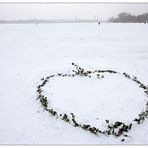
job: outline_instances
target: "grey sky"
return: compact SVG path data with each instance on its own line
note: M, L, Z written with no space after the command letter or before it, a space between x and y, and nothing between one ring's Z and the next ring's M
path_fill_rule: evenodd
M148 3L146 4L0 4L0 19L59 19L57 18L63 19L67 18L67 19L71 18L69 19L75 18L76 15L79 18L87 18L92 19L96 17L97 18L103 20L108 18L112 16L116 16L118 13L123 12L129 12L136 15L138 14L142 14L143 13L148 12Z

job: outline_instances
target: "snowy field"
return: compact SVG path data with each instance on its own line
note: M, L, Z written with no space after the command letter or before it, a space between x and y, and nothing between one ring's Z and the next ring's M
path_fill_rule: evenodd
M128 134L131 138L127 138L123 143L120 138L116 138L112 136L108 137L101 135L98 137L79 128L76 128L60 120L55 119L47 114L36 99L36 87L41 83L40 78L60 72L66 73L71 71L75 68L71 65L72 61L87 70L111 69L122 73L125 72L131 75L135 75L144 84L148 85L148 24L102 24L99 26L96 24L37 24L10 24L12 25L1 24L0 27L0 144L148 144L148 120L139 125L134 125L132 129ZM48 98L53 98L48 100L51 106L60 112L75 113L79 121L91 124L102 129L105 128L105 118L113 122L118 120L128 123L142 111L148 99L141 89L134 83L119 75L104 75L104 79L78 77L72 78L54 78L48 83L44 89L45 93Z

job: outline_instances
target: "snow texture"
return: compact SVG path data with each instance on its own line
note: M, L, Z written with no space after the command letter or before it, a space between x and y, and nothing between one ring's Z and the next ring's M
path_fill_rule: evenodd
M89 24L37 24L22 24L0 25L0 144L148 144L148 119L142 125L135 125L129 133L130 137L122 143L120 138L101 136L97 137L90 133L74 127L62 121L48 115L42 108L36 98L36 88L40 83L42 77L61 72L70 72L75 68L71 65L72 61L87 70L111 69L122 73L125 72L137 76L139 80L145 84L148 84L148 26L144 24L100 24ZM105 74L103 79L79 77L71 78L54 78L48 83L44 89L45 93L48 98L49 103L52 107L61 112L74 112L80 121L89 123L103 129L105 124L105 119L109 119L113 121L119 120L128 123L144 109L147 98L141 89L131 81L119 75Z

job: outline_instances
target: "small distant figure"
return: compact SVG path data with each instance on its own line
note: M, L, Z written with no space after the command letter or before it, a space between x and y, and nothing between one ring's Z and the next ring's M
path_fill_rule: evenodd
M37 27L37 22L35 23L36 25Z
M100 25L100 22L98 22L98 25Z
M147 24L147 21L145 21L144 24Z

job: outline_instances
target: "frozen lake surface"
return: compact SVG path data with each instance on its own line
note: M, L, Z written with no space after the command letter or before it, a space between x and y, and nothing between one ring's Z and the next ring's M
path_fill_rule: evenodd
M36 100L36 86L40 84L40 79L44 76L60 72L66 73L73 70L72 62L76 63L87 70L106 69L110 69L121 72L125 72L137 76L140 81L148 86L148 24L101 24L100 26L91 24L38 24L37 26L34 24L1 24L0 27L0 111L0 144L122 144L148 144L148 119L143 124L134 126L128 134L132 137L122 143L120 138L101 136L97 137L88 132L81 130L54 118L49 116L42 108ZM53 98L50 103L55 108L60 111L73 112L77 115L80 121L87 122L104 129L104 121L107 117L112 121L118 120L123 121L128 123L141 112L148 98L144 94L136 85L127 80L122 77L114 75L106 76L101 80L78 78L71 79L69 78L52 80L50 84L46 86L45 90L46 94L49 98Z

